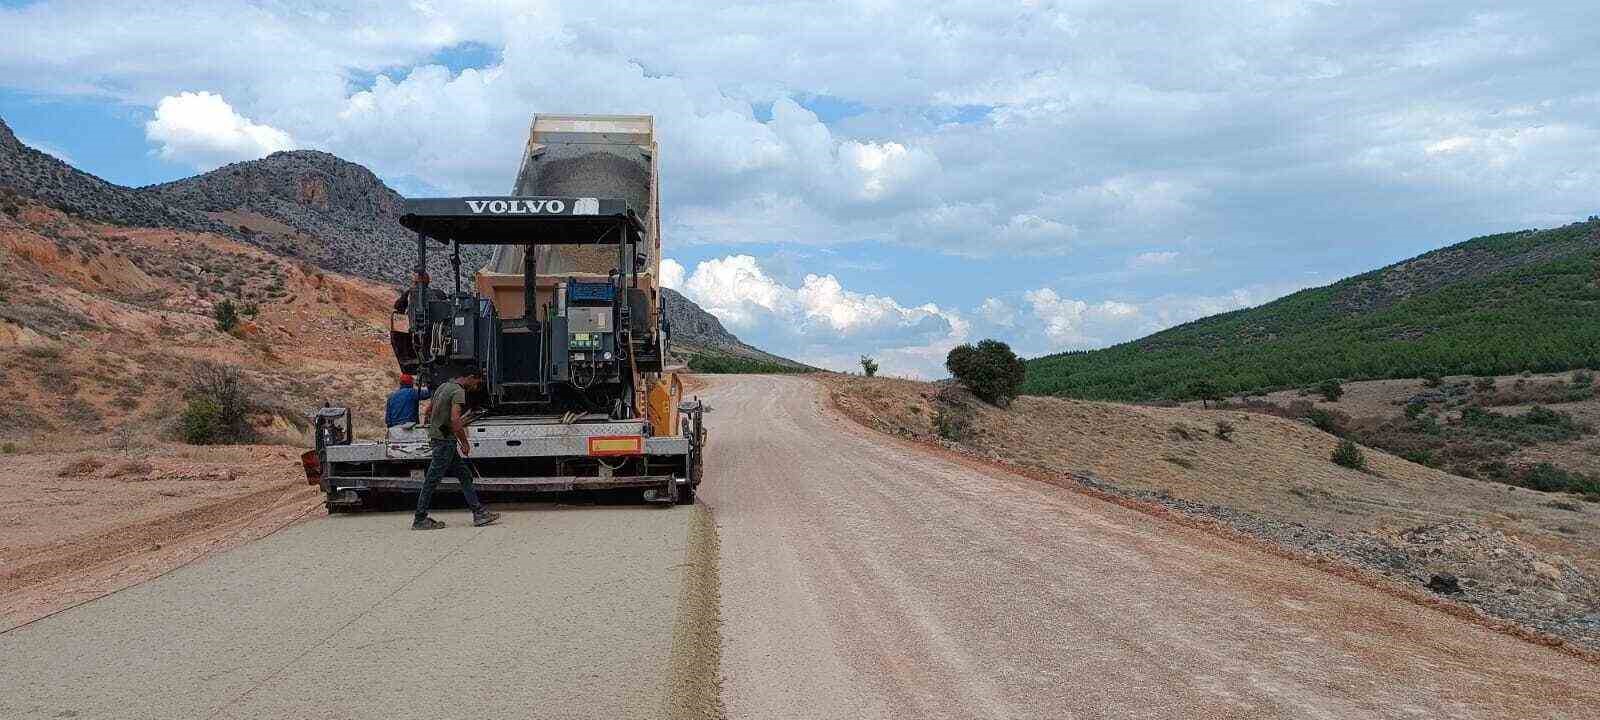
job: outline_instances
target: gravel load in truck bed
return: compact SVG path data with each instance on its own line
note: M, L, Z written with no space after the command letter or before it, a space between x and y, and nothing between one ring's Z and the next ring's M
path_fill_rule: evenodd
M650 197L652 184L649 158L641 148L629 145L565 144L544 147L525 160L514 191L516 195L614 198L623 199L637 213L647 229L653 227ZM556 275L575 272L606 273L615 268L617 255L615 246L539 246L537 261L540 274ZM522 272L523 251L521 247L501 246L496 248L491 264L495 272L517 274ZM654 244L646 242L639 249L648 254Z

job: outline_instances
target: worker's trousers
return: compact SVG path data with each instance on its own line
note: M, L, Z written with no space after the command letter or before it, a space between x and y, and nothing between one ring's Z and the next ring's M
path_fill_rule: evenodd
M441 441L431 441L431 462L426 472L423 484L419 492L415 516L418 520L427 516L431 504L432 496L440 480L447 475L457 478L467 505L477 514L485 510L476 492L473 482L473 474L461 457L455 439L451 438Z

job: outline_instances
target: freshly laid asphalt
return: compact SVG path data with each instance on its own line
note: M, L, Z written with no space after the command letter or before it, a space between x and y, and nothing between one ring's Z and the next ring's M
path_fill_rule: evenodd
M533 506L507 510L500 525L471 529L465 512L437 513L451 527L431 532L408 531L409 515L391 513L330 517L304 523L147 583L0 636L0 718L645 718L667 716L675 623L694 508Z

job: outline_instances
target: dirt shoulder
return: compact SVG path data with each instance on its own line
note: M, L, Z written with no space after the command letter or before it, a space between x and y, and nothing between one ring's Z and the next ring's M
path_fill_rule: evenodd
M121 453L26 454L7 456L0 473L0 630L18 626L85 601L138 584L207 555L249 542L297 520L323 514L316 488L306 485L292 448L267 446L196 448L165 446Z
M1457 477L1368 449L1369 473L1336 466L1329 459L1337 439L1299 422L1244 412L1150 407L1026 397L1004 410L981 404L962 391L928 383L834 375L821 377L839 410L870 428L1038 474L1042 477L1159 507L1182 518L1226 528L1308 558L1333 560L1417 592L1436 574L1456 575L1461 591L1429 599L1521 625L1594 650L1600 645L1600 504L1565 502L1568 498ZM1218 436L1218 422L1231 424L1226 440Z

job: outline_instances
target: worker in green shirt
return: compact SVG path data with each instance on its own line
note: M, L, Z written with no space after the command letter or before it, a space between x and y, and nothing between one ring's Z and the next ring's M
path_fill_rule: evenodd
M470 456L471 448L464 421L466 393L481 388L483 380L479 374L466 373L444 383L434 390L426 424L426 430L433 454L419 495L412 530L431 530L445 527L445 523L429 518L428 513L433 493L440 480L448 474L458 478L465 501L473 512L473 526L484 526L494 522L501 516L491 511L480 501L473 485L473 472L461 458Z

